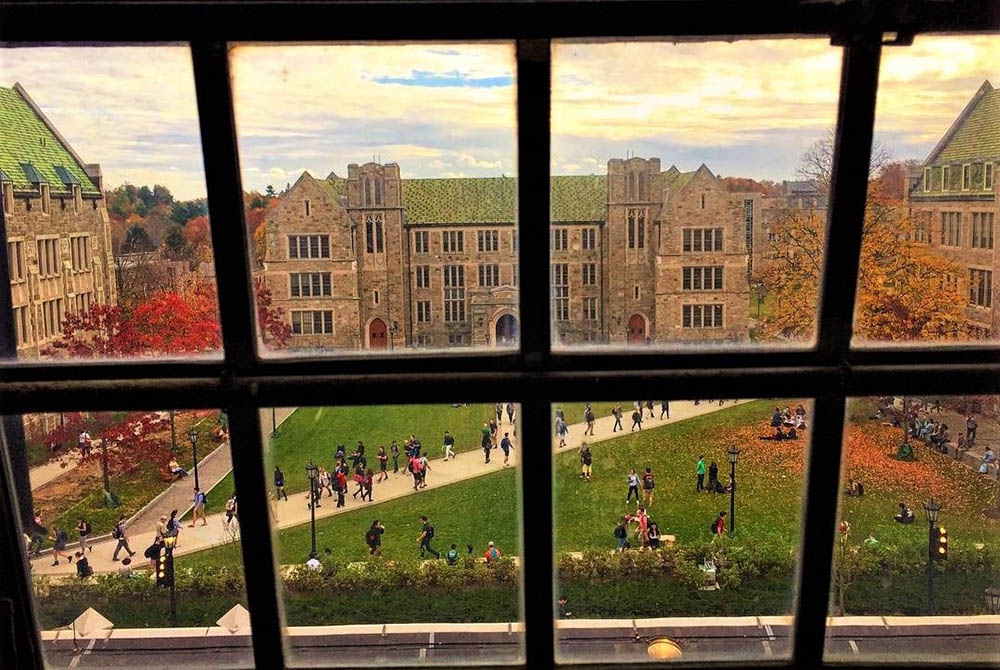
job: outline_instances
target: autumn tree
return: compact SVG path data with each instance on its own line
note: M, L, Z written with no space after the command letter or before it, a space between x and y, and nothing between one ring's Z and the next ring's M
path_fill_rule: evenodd
M887 180L878 179L889 154L876 144L870 169L868 195L865 209L856 306L855 335L867 340L931 340L964 339L964 299L957 282L961 269L958 265L935 255L924 243L918 242L917 223L908 215L903 202ZM750 280L760 283L773 298L774 307L758 324L758 334L765 338L810 339L814 333L820 281L823 272L827 222L825 211L788 207L774 212L769 226L774 238L769 239L764 253L767 260ZM829 194L833 141L832 134L818 142L804 154L799 175L816 183L824 194Z
M272 307L272 293L260 276L254 279L258 325L258 330L262 341L265 347L272 350L286 347L292 333L291 326L283 319L284 309Z
M213 262L213 256L208 217L203 215L190 220L185 224L183 234L189 248L192 263Z

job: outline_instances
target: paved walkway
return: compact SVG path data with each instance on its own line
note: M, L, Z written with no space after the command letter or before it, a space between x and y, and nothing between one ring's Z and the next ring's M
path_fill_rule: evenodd
M74 448L56 460L50 461L42 465L30 468L29 473L30 486L33 491L65 474L73 469L78 465L80 458L78 450Z
M481 450L462 452L454 459L446 462L439 458L429 461L430 472L427 477L428 490L502 470L502 452L498 449L491 451L491 463L485 464ZM184 525L174 555L196 552L226 543L232 539L223 526L224 513L207 517L207 525L190 528ZM272 525L276 531L310 522L310 512L307 506L308 492L300 492L289 496L288 500L272 501ZM643 424L644 430L734 406L733 400L720 407L717 401L704 401L696 405L692 402L671 402L671 419L647 419ZM402 470L381 483L376 482L373 492L374 504L418 493L413 490L412 477ZM94 543L94 551L87 556L95 573L115 571L119 564L110 560L117 541L109 538ZM129 528L129 539L133 550L137 552L136 567L143 567L146 563L141 554L155 539L154 528L131 524ZM347 494L345 507L338 509L335 505L336 497L325 496L316 512L317 520L370 505ZM64 561L57 566L51 566L51 556L43 556L32 560L33 574L62 575L75 573L75 566ZM587 436L589 444L622 435L613 431L614 417L602 417L595 421L594 437ZM553 450L564 451L579 447L585 424L570 425L567 447L557 450L558 439L553 442ZM510 467L516 466L520 449L519 439L515 438L505 415L501 427L512 434L514 448L511 453ZM441 446L428 442L424 448L429 455L440 454ZM266 418L269 434L270 418L268 411ZM623 419L623 424L630 426L632 421ZM631 407L626 410L627 417L631 416ZM657 404L656 417L661 412ZM352 483L351 492L357 487Z

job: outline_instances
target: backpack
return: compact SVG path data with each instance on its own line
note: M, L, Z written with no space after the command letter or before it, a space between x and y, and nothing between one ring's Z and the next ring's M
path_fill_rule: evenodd
M654 486L654 478L652 474L645 474L643 479L644 483L644 487L647 489L652 489Z
M426 535L426 539L428 540L434 537L435 533L434 527L433 526L428 524L427 527Z
M112 535L113 539L121 539L123 535L123 531L120 524L116 524L112 531Z
M717 533L718 523L718 519L717 519L711 523L710 528L710 533L714 535Z
M91 527L89 523L85 521L84 523L83 534L85 535L89 535L91 531Z
M627 531L623 525L617 525L614 531L614 537L619 539L627 536Z
M225 509L228 513L229 512L233 511L235 504L234 500L231 498L226 502Z

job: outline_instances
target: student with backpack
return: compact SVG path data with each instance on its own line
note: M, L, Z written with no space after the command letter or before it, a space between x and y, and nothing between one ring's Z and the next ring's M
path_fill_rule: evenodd
M616 547L615 551L621 553L627 546L627 528L628 516L622 516L620 522L615 528L613 534L616 539Z
M112 537L117 540L117 544L113 554L112 561L118 561L119 552L123 549L128 553L129 557L134 556L135 552L130 549L126 532L126 518L123 513L119 518L111 533Z
M640 430L642 429L642 416L641 409L635 409L632 414L632 426L630 432L634 432L637 428Z
M592 468L592 455L589 447L586 443L582 443L580 452L581 468L581 477L587 482L591 482Z
M434 536L435 532L434 528L429 522L427 516L421 516L420 521L422 525L421 531L417 539L419 546L419 551L421 559L425 557L425 552L432 554L436 559L440 558L440 554L431 547L430 543Z
M457 565L459 554L457 548L457 544L452 543L450 549L446 552L445 557L448 565L453 566Z
M444 461L449 460L449 456L453 460L456 456L454 450L454 438L450 433L450 431L445 431L443 439Z
M385 532L385 528L377 518L373 522L366 534L366 543L369 548L369 555L381 555L381 535Z
M87 540L91 532L91 526L83 517L79 517L76 527L79 537L79 551L85 554L88 548ZM92 551L93 547L89 544L89 550Z
M612 411L612 416L616 419L613 428L613 434L619 430L623 430L623 425L622 427L621 421L623 414L620 404L619 404L614 407Z
M363 502L367 496L369 502L372 502L372 492L374 479L372 470L370 467L366 472L362 484L363 489L361 499Z
M288 497L285 491L285 482L284 475L280 468L276 466L274 472L273 482L275 487L276 495L276 499L280 501L283 497L286 502Z
M66 547L68 540L68 535L66 531L55 526L52 537L53 543L53 553L54 561L51 565L56 567L59 563L59 559L65 555ZM71 563L73 559L73 554L67 555L67 562Z
M194 487L194 493L192 515L192 520L188 527L194 528L199 516L203 521L202 526L206 526L207 524L205 509L207 502L207 497L205 493L201 491L198 487Z
M594 427L596 419L596 416L590 404L587 404L584 416L584 418L587 425L583 435L594 435Z
M413 478L413 490L416 491L419 489L421 482L420 459L414 456L409 458L407 466L408 471L410 472Z
M228 531L233 518L237 516L237 502L236 493L234 492L230 498L226 501L225 508L224 529Z
M652 504L654 496L655 480L654 476L650 467L646 467L642 480L644 493L644 505L648 507Z
M338 468L335 475L335 479L337 495L337 508L341 508L345 506L345 494L348 488L348 483L344 469L345 468Z
M380 472L378 481L381 482L388 479L389 477L387 470L388 462L388 455L383 444L379 449L377 456L379 462Z
M495 546L493 541L488 541L488 547L485 553L485 558L487 565L497 561L501 558L501 553Z
M504 455L504 459L503 466L506 467L509 465L509 452L513 447L510 439L509 438L509 433L504 433L504 437L502 439L500 443L500 447Z

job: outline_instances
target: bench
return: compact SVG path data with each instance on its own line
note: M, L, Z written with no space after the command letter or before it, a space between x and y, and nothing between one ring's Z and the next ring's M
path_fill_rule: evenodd
M159 469L159 474L162 481L168 482L172 482L176 481L182 477L183 475L179 473L173 473L165 466L161 466Z

